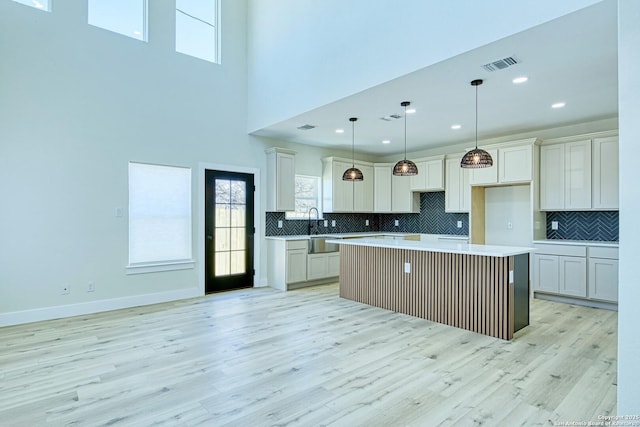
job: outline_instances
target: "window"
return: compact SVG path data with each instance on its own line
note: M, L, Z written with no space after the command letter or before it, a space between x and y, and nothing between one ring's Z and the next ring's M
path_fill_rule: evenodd
M318 208L319 212L318 216L321 217L321 194L320 179L319 177L311 176L295 175L295 212L286 212L285 217L288 219L307 219L308 217L309 210L314 207Z
M218 54L219 32L219 4L218 0L176 0L176 51L188 55L215 63L219 62Z
M101 28L143 41L147 41L147 0L88 0L88 23Z
M129 166L129 268L158 264L162 265L192 263L191 200L191 169L186 168L137 163L131 162ZM129 270L130 273L154 271L156 270ZM176 268L190 268L191 266Z
M41 10L50 12L51 10L51 2L48 0L12 0L15 2L36 8Z

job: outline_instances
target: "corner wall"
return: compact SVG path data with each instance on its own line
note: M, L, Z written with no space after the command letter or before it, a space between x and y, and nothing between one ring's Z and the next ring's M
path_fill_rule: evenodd
M51 14L10 1L0 1L0 190L3 208L0 212L0 325L11 319L37 320L39 316L54 317L113 308L113 301L126 306L199 295L198 272L204 267L197 250L198 162L265 168L264 145L246 134L247 101L246 0L223 0L222 65L214 64L174 52L174 2L149 1L149 43L145 43L86 24L86 1L57 1ZM197 266L191 270L133 275L124 274L128 259L128 161L192 167L193 256ZM258 234L263 235L263 218L257 218ZM95 282L95 292L85 292L88 281ZM61 295L62 285L70 287L70 295ZM124 208L124 217L115 217L116 208Z

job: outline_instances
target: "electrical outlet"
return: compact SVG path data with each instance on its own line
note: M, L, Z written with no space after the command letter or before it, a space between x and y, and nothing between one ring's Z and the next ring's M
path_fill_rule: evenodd
M365 226L369 226L369 219L366 219L365 222Z
M395 226L398 227L399 225L399 221L397 218L395 221Z
M119 207L115 208L115 217L123 217L123 208Z
M328 227L328 220L324 220L324 227Z
M87 284L87 292L95 292L95 283L93 281L89 281Z
M336 220L332 220L331 222L331 226L334 227L336 226Z
M278 220L278 228L283 228L283 222L282 220Z
M404 272L408 274L412 273L411 272L411 263L407 262L405 262L404 265Z
M61 289L61 295L66 295L70 294L70 287L68 286L63 286Z
M507 225L507 229L513 229L513 225L511 221L508 221Z
M551 225L552 230L558 230L559 224L559 222L557 221L553 221L552 220Z
M462 228L463 226L462 221L457 221L457 228Z

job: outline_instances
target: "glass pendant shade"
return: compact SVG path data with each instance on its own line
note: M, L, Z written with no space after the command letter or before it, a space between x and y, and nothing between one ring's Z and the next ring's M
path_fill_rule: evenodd
M345 181L363 181L364 177L362 171L355 167L355 154L354 150L355 142L355 121L357 121L357 118L351 118L349 119L352 123L352 167L348 169L343 173L342 180Z
M466 153L461 160L461 168L480 168L491 167L493 164L493 160L490 154L486 151L482 149L475 148Z
M342 180L347 181L363 181L364 177L362 171L357 168L353 167L352 167L348 169L343 173Z
M393 169L392 175L397 176L413 176L418 174L418 170L417 166L413 161L407 160L406 151L407 138L406 123L407 107L411 103L407 101L405 101L400 104L405 109L404 118L404 159L396 163Z
M466 153L462 158L460 164L462 168L484 168L493 166L493 160L491 156L486 150L478 149L477 144L478 139L477 135L478 119L478 86L482 84L484 80L478 79L472 81L471 85L476 87L475 104L475 148Z
M393 175L398 176L413 176L418 174L418 169L416 164L409 160L405 159L396 163L393 170Z

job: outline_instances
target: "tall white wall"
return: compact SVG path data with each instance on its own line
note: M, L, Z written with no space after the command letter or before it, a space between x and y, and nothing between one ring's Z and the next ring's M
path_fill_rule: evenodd
M223 0L222 66L174 53L174 4L170 1L149 1L149 43L145 43L86 24L86 1L57 1L51 14L10 1L0 1L0 286L0 325L6 313L35 311L49 307L66 306L60 313L72 313L77 304L124 299L166 292L170 296L190 295L197 291L198 274L203 264L197 253L197 168L199 161L264 169L264 147L246 134L247 101L246 0ZM194 256L197 262L194 270L126 276L125 270L128 260L128 185L127 168L129 160L193 167ZM86 293L87 281L95 281L96 292ZM70 295L59 294L63 284L71 287ZM124 218L115 217L115 208L124 207Z
M640 140L640 125L638 121L640 114L640 84L638 78L640 74L640 3L636 0L618 0L619 80L620 162L620 251L619 274L618 363L618 414L640 415L640 340L638 332L640 325L640 289L638 275L638 242L640 242L640 229L637 220L640 209L640 187L638 183L638 144Z
M600 0L548 0L511 2L500 0L475 1L407 0L400 1L364 0L249 0L249 90L251 102L249 106L249 130L254 131L371 87L596 3Z

